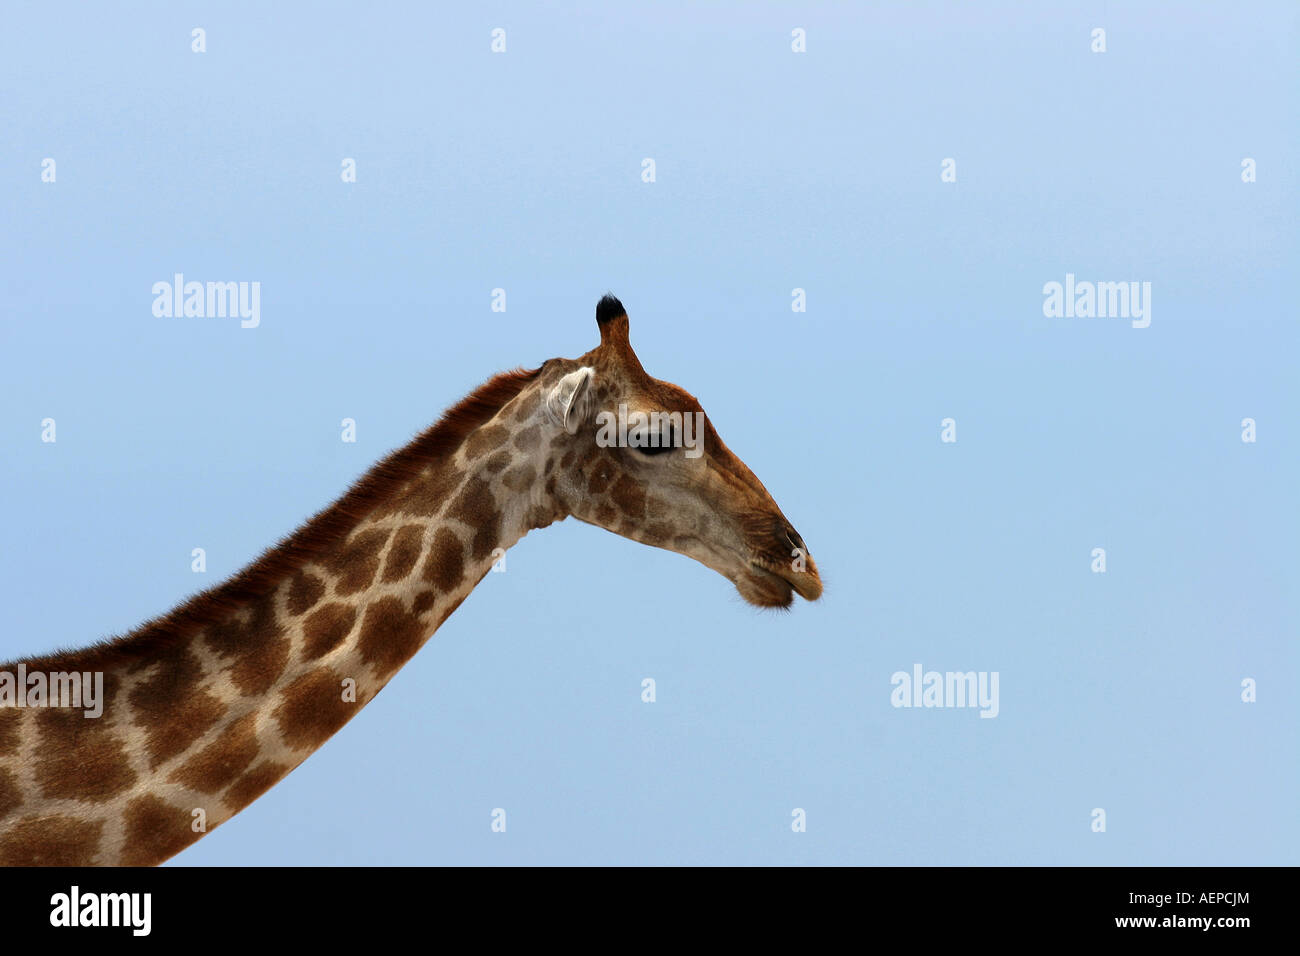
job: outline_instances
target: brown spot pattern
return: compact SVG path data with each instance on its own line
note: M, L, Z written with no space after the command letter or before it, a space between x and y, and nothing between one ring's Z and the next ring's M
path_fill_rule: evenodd
M514 436L513 443L516 448L522 451L529 451L537 447L540 442L541 429L540 425L533 425L523 429Z
M530 507L525 519L528 529L535 529L547 527L556 520L556 514L552 506L544 505L538 505Z
M0 769L0 820L23 804L23 799L14 775L8 770Z
M379 554L391 533L385 529L371 529L359 533L338 552L325 562L325 566L337 575L333 589L337 595L346 595L358 592L370 585L379 571Z
M35 719L38 736L35 781L42 795L49 798L67 798L103 802L123 793L135 783L137 775L130 767L123 741L113 733L107 718L87 719L80 710L48 709L40 712Z
M298 571L291 580L286 603L288 613L294 616L300 616L312 608L321 598L325 592L324 582L318 577L308 572Z
M287 638L274 637L268 639L254 650L244 654L230 669L230 676L237 688L245 695L261 695L266 693L282 673L288 661L290 644Z
M637 482L627 475L622 475L609 494L613 502L624 514L632 518L639 518L644 515L646 504L646 494L644 488Z
M428 627L419 613L406 611L401 601L394 597L386 597L369 606L365 612L358 644L364 662L375 667L377 675L382 678L392 673L413 656L433 629Z
M488 556L500 538L501 515L497 508L495 500L487 483L476 477L468 480L448 509L448 516L459 520L475 529L471 547L471 554L476 561Z
M122 864L128 866L152 866L164 861L197 840L202 834L192 829L193 817L189 810L173 806L151 794L131 800L124 813L125 833L125 844L123 849Z
M408 525L399 529L389 550L382 576L383 582L391 582L401 580L409 576L419 557L425 528L420 525Z
M288 773L291 768L285 765L271 761L263 761L238 780L224 795L222 799L227 805L237 811L244 808L268 790Z
M302 652L305 659L317 659L341 644L350 631L356 619L356 608L336 602L325 605L316 611L304 621L303 629L304 643Z
M442 527L436 534L422 573L424 580L434 584L441 592L448 592L460 583L464 575L463 547L458 537L448 529Z
M217 740L207 746L172 773L170 780L204 793L215 793L230 785L256 758L259 750L256 734L257 713L250 713L230 724Z
M359 709L360 704L343 701L342 676L328 666L303 674L285 689L282 702L274 713L286 743L295 748L317 748L345 724Z
M0 865L13 866L85 866L92 863L99 847L103 825L102 821L83 820L64 815L30 816L16 823L0 837Z
M402 503L402 512L414 516L432 516L438 513L459 485L462 474L449 463L435 468L412 484Z
M525 463L508 470L502 477L502 484L512 491L521 492L531 488L536 479L536 471L533 465Z
M184 645L176 645L160 658L156 672L148 679L135 686L129 696L129 701L135 710L139 726L145 731L148 751L152 768L184 751L221 718L227 708L216 698L199 687L202 671L197 659Z
M209 628L204 636L206 644L224 658L234 658L229 669L231 680L244 695L260 695L265 693L282 673L288 661L290 645L283 628L276 620L273 596L267 596L252 603L246 622L236 614ZM197 662L194 667L197 680Z
M672 526L663 522L651 523L644 531L644 541L658 543L667 541L674 537L674 530Z
M509 436L508 431L500 424L490 424L481 427L471 434L465 443L465 453L468 460L477 459L493 449L498 448L505 443Z
M24 712L13 708L0 708L0 757L17 753L19 738L19 730Z

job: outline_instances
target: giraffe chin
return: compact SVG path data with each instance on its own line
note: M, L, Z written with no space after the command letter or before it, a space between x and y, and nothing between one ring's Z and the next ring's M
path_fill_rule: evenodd
M817 600L821 593L821 582L811 575L792 575L793 580L769 570L755 563L751 563L746 570L737 576L734 583L739 593L746 602L757 607L788 609L793 603L795 592L808 601Z

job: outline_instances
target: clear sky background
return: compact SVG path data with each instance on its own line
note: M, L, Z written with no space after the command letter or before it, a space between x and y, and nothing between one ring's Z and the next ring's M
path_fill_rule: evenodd
M0 19L0 496L0 659L121 633L242 567L495 370L583 353L597 342L593 305L609 289L629 307L633 343L649 372L690 389L803 535L827 582L825 599L787 614L756 612L704 566L570 520L526 537L395 680L324 748L247 810L176 858L175 864L1295 864L1300 862L1297 445L1298 11L1295 3L886 3L856 4L5 4ZM919 663L926 669L999 672L1000 713L892 708L890 675ZM151 286L180 272L193 279L261 282L261 321L155 318ZM1042 286L1078 279L1151 282L1151 323L1044 317ZM190 572L191 548L207 549L208 574ZM490 832L494 807L508 810L508 833ZM44 417L57 419L57 444L39 440ZM342 418L356 419L358 442L340 442ZM205 28L207 53L191 52L191 28ZM957 443L939 441L945 417L957 420ZM656 679L658 702L641 703L644 677ZM807 53L791 52L793 28L807 30ZM807 833L791 832L792 809L807 811ZM43 158L56 159L57 182L41 183ZM1107 572L1091 572L1093 548L1106 548ZM494 27L506 29L506 53L489 50ZM357 182L340 181L343 158L356 159ZM490 311L495 287L507 289L507 312ZM1106 29L1106 53L1091 53L1093 28ZM1245 417L1257 420L1257 443L1240 440ZM1241 702L1245 678L1258 681L1258 702ZM791 311L793 288L806 289L807 312Z

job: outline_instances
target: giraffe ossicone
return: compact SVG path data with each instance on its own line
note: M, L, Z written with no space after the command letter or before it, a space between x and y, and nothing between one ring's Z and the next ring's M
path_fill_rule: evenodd
M532 371L517 370L494 377L447 411L434 426L377 464L342 497L237 575L119 638L0 666L0 673L40 674L50 687L64 675L103 675L98 715L27 696L0 702L0 865L150 865L167 859L238 813L316 750L381 690L523 534L571 516L637 541L684 554L725 575L751 605L778 608L822 595L821 579L803 541L749 467L727 449L693 395L647 374L629 344L627 312L613 295L603 297L596 308L601 344L578 359L551 359ZM656 441L631 444L598 440L598 417L620 408L627 421L645 422ZM673 435L687 415L703 423L696 455Z

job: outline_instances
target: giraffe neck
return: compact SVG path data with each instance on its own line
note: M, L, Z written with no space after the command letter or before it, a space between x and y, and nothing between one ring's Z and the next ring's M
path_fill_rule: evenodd
M471 408L473 427L430 444L441 453L422 461L414 448L448 421L377 466L349 495L232 581L113 643L23 662L30 671L103 673L103 714L94 720L71 708L0 708L0 864L149 865L165 860L241 810L297 766L366 705L462 602L500 555L530 529L563 517L540 488L540 427L530 421L536 404L517 391L495 414Z

